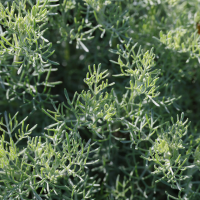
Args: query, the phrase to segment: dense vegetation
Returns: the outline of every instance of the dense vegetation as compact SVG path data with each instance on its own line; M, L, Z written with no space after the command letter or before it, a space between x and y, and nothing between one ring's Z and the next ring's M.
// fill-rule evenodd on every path
M166 199L195 200L200 197L200 109L199 105L200 101L200 5L199 0L40 0L0 0L0 109L1 114L0 129L0 199L6 200L17 199L22 200L27 199L48 200L60 199L79 200L83 199L106 200L148 199L162 200Z

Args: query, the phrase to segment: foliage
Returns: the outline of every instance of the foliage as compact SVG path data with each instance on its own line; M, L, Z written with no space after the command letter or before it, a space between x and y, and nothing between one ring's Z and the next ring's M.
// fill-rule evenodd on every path
M109 0L0 0L0 101L2 117L0 123L0 199L66 199L73 200L86 199L105 200L126 199L178 199L193 200L200 196L199 176L200 164L199 111L200 96L199 92L200 80L199 65L200 61L199 30L200 17L198 0L142 0Z

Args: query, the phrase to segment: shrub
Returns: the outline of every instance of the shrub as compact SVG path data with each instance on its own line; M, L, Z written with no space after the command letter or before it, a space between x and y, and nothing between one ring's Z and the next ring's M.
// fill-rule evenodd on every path
M121 1L97 0L0 0L0 101L2 117L0 123L0 199L67 199L71 200L92 199L98 200L133 199L181 199L196 200L200 195L199 188L200 150L199 123L200 75L199 71L200 55L200 44L199 27L200 15L198 9L198 0L141 0L125 0Z

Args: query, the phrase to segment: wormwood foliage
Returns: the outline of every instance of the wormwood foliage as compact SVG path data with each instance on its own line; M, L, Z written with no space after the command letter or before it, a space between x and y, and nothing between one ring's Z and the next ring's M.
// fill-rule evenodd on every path
M200 59L199 32L200 16L199 9L200 5L198 0L98 0L0 0L0 116L0 200L19 199L52 200L57 199L80 200L84 199L95 200L129 200L142 199L169 200L173 199L182 200L197 200L200 195L200 139L199 135L200 127L199 119L200 79L199 67Z

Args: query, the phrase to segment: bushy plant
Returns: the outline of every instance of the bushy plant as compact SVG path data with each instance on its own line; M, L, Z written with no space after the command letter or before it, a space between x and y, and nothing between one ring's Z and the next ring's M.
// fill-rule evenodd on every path
M0 0L0 102L1 108L0 133L0 199L6 200L17 199L21 200L30 199L60 199L79 200L83 199L96 200L128 200L151 199L160 200L166 199L189 200L196 200L200 195L200 135L200 111L199 107L200 99L200 73L199 69L200 57L200 6L198 0L56 0Z

